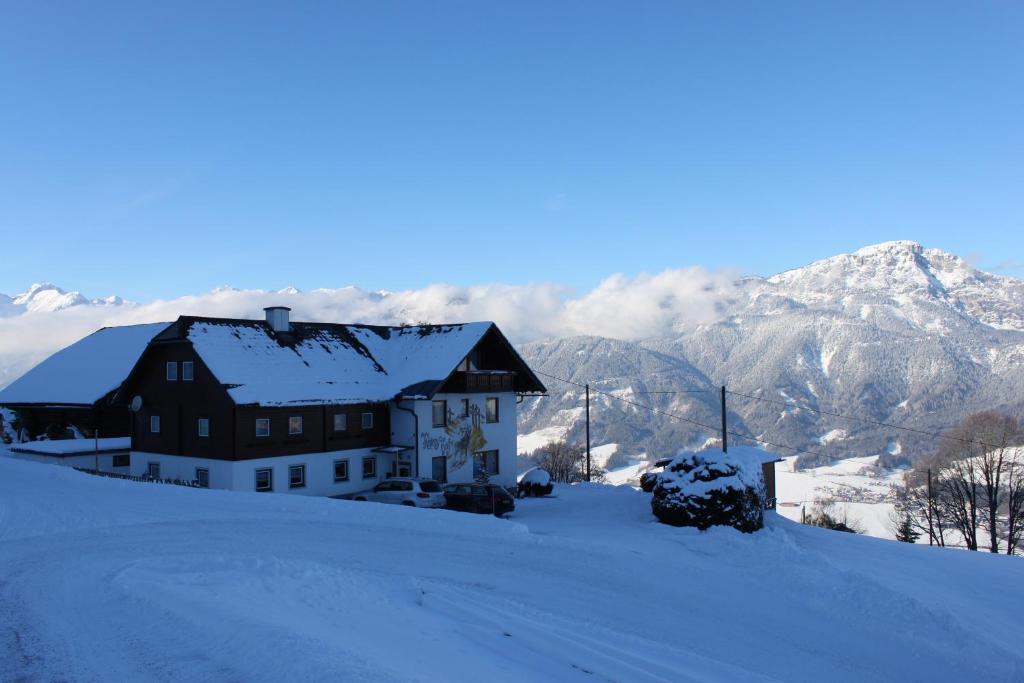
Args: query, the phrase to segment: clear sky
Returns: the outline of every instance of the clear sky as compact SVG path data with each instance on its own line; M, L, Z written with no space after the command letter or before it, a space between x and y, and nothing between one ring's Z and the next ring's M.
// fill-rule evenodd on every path
M414 288L428 283L559 282L586 289L613 272L638 273L694 264L764 275L881 240L912 239L970 257L986 269L1024 277L1024 3L1012 2L464 2L133 2L5 2L0 5L0 292L15 293L42 279L95 296L117 293L139 300L205 291L216 286Z

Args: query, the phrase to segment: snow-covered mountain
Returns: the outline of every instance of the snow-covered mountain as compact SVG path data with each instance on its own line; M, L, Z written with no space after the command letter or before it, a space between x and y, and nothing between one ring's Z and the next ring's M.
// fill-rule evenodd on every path
M66 291L53 284L47 283L35 283L25 292L12 296L0 293L0 316L6 317L18 315L25 312L53 312L77 306L120 306L126 304L125 300L118 296L113 296L95 299L88 299L77 291Z
M715 434L719 423L719 386L768 401L729 395L730 429L779 444L839 457L881 454L913 457L934 447L934 439L865 422L821 415L808 408L933 431L949 427L971 409L1002 408L1020 415L1024 406L1024 281L982 272L957 256L902 240L872 246L765 278L734 278L693 268L627 278L618 274L572 299L558 284L457 286L439 284L408 292L368 291L357 288L246 290L224 287L202 295L136 304L114 297L94 299L50 285L36 285L16 296L0 296L0 387L49 354L102 326L160 321L186 314L258 318L264 305L291 305L295 319L391 324L492 319L505 330L535 368L708 426L703 427L593 393L593 443L619 444L618 454L663 455L685 445L696 446ZM582 388L545 378L552 395L522 404L520 433L562 434L582 439Z
M1001 408L1020 415L1024 406L1024 281L981 272L954 255L902 240L876 245L766 278L747 278L720 305L721 318L711 323L678 325L675 335L634 341L581 337L529 344L523 350L529 362L545 373L571 379L716 428L719 423L719 385L763 400L729 395L730 429L794 448L809 449L836 458L874 454L916 456L935 447L935 439L866 422L814 413L812 409L931 431L942 431L972 409ZM713 430L637 408L599 395L592 410L592 437L595 443L617 442L622 450L661 456L682 444L696 445L714 434ZM581 437L581 389L550 379L552 396L526 404L521 432L568 425L570 438Z

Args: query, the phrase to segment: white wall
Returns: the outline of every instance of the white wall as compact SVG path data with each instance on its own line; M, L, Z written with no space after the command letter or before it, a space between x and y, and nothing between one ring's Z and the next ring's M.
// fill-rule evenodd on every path
M369 448L304 454L235 461L228 461L136 451L132 453L132 475L146 475L149 462L160 462L162 478L194 479L196 467L204 467L210 470L209 487L245 491L255 491L255 473L257 469L271 468L274 492L322 496L349 494L369 489L382 479L391 462L392 455L373 453ZM306 465L305 487L289 489L289 466ZM334 460L349 460L349 480L342 482L334 482ZM373 457L377 460L376 477L362 479L362 462L364 457Z
M61 457L21 453L10 451L11 456L23 460L87 469L96 469L97 455L85 455ZM121 467L113 468L113 454L100 454L98 458L100 471L125 474L129 474L129 468Z
M419 400L414 402L419 421L419 463L421 477L431 477L431 458L444 455L448 457L448 483L473 482L473 452L484 450L499 450L499 474L490 478L492 482L507 486L514 485L516 480L515 462L517 406L515 392L495 392L497 393L437 394L434 399L448 401L449 415L455 413L453 428L433 427L432 400ZM478 427L485 441L483 445L471 444L468 451L461 447L460 439L464 439L464 429ZM487 397L497 397L499 401L499 422L487 424L485 403ZM479 414L479 422L458 418L462 398L470 399L471 411L475 407Z

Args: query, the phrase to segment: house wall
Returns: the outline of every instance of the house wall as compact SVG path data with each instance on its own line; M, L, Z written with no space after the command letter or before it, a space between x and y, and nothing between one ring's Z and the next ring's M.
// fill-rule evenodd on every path
M210 488L244 491L255 491L256 469L270 468L273 472L273 492L321 496L345 495L367 490L383 479L391 461L391 455L375 453L368 448L341 451L310 453L234 461L179 455L133 451L131 461L131 475L145 476L150 462L160 463L162 478L194 480L196 476L195 468L208 468ZM306 464L306 485L301 488L289 488L289 466ZM340 482L334 482L334 460L349 460L349 480ZM364 456L376 459L376 475L369 478L362 478L362 463Z
M81 455L61 457L21 453L10 451L10 456L21 460L86 469L96 469L98 459L99 471L126 474L130 473L130 467L113 467L113 454L87 455Z
M390 441L390 412L386 404L354 404L348 405L312 406L289 408L272 408L256 406L241 406L237 408L235 423L236 460L375 447L388 445ZM266 418L271 420L270 437L256 437L256 419ZM288 419L293 416L301 416L303 420L303 434L293 435L288 433ZM340 413L347 414L347 429L341 433L333 431L334 415ZM374 414L373 427L367 430L362 428L362 415L365 411Z
M499 450L499 474L491 477L490 481L506 486L514 486L516 479L516 395L512 391L491 394L477 393L449 393L436 395L435 400L446 400L449 413L448 427L433 427L432 400L418 400L413 402L419 419L419 477L432 477L432 457L441 456L447 457L447 481L452 484L474 481L473 453L487 450ZM485 400L496 396L499 400L499 420L495 423L486 423ZM460 400L464 398L470 401L470 417L465 419L459 416Z

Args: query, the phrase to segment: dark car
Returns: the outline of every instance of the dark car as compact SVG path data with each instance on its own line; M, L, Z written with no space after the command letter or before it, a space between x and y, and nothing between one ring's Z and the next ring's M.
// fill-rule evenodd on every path
M501 486L493 484L451 484L444 487L444 493L447 501L446 505L447 509L479 513L494 514L498 517L515 510L515 502L511 494Z

